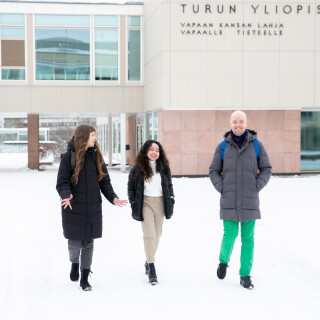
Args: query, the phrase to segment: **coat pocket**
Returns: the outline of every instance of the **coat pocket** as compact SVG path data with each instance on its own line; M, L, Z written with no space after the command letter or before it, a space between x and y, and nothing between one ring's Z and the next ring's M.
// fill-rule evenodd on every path
M92 224L102 224L102 212L101 210L97 212L92 215Z
M235 199L231 198L232 197L227 197L222 194L220 200L220 204L221 208L228 209L234 209L235 207Z
M69 225L70 224L85 225L86 223L86 215L82 214L72 213L67 213L68 217L67 217Z
M214 185L215 189L221 194L223 193L223 182L224 181L220 182Z

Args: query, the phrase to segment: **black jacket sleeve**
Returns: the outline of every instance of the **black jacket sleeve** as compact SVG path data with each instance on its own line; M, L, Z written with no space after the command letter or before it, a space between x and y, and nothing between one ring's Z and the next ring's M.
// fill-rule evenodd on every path
M101 191L107 200L112 204L114 204L113 201L115 198L119 198L118 197L114 191L112 186L111 184L111 180L106 167L105 163L103 163L102 168L103 172L106 173L107 173L107 175L103 177L103 179L99 182Z
M130 171L128 179L128 183L127 190L129 202L132 206L133 201L134 202L136 194L136 182L135 178L137 167L138 166L133 166Z
M175 199L173 187L171 175L168 175L168 184L170 196L172 202L175 203Z
M72 193L71 190L71 179L73 172L71 165L71 152L69 151L65 153L64 153L61 159L57 178L56 189L59 194L60 198L63 199L69 198Z

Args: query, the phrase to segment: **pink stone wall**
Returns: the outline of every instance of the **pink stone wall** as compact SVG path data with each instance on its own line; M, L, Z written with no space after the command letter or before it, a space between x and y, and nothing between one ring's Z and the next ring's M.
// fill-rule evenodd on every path
M126 144L130 144L130 150L126 151L126 159L127 163L131 166L134 165L134 161L136 156L137 151L136 148L136 117L132 116L126 119Z
M28 168L34 170L39 170L39 115L37 114L28 114Z
M232 111L161 111L158 112L158 119L159 141L162 143L170 161L171 168L174 175L206 175L216 147L223 139L223 134L230 129L229 125L229 121ZM270 160L273 167L273 173L296 173L300 172L300 110L275 111L251 110L246 112L249 122L248 128L258 132L258 138L264 145L269 155Z

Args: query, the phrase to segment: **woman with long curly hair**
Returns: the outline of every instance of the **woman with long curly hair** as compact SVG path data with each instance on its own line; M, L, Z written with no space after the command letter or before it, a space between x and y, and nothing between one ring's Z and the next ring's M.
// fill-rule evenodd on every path
M62 223L64 235L68 242L69 255L71 263L70 279L77 282L79 278L79 263L80 261L81 273L80 285L84 291L90 291L92 288L88 281L88 277L91 270L91 266L93 253L94 239L102 237L102 204L101 191L109 202L117 206L121 207L126 205L127 200L120 200L113 190L108 172L96 138L94 127L87 125L81 125L76 128L74 136L69 142L67 152L63 154L58 173L56 188L61 199L62 215Z
M146 258L145 267L145 271L149 278L149 283L153 285L158 282L154 263L156 253L162 233L162 229L164 218L169 219L173 216L174 201L175 202L169 162L161 145L158 141L152 140L147 140L141 148L136 160L136 164L132 168L129 175L128 188L128 195L132 210L132 217L137 220L142 222L143 235Z

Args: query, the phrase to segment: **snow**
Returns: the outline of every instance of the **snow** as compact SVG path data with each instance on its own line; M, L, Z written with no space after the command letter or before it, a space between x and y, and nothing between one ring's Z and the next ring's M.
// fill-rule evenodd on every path
M255 259L252 272L255 289L251 291L242 288L239 283L240 238L237 239L226 278L222 281L217 278L216 271L222 234L222 223L219 219L219 195L212 186L208 178L187 178L173 179L176 201L174 217L165 222L156 261L159 285L150 287L144 274L144 255L141 224L131 218L129 207L123 208L114 207L105 200L103 204L104 216L104 238L95 240L95 249L90 282L93 287L93 292L83 292L79 287L79 282L74 283L69 280L70 263L68 259L67 241L62 234L59 199L55 189L57 165L40 172L27 170L21 159L8 158L7 162L0 159L0 192L1 196L0 231L2 241L0 271L1 277L0 304L0 320L53 320L88 319L135 320L256 319L319 319L320 283L319 234L318 230L320 221L318 203L320 176L288 177L272 177L266 188L260 192L262 219L256 223ZM126 198L127 175L113 169L110 173L113 186L120 198ZM18 166L14 169L14 161Z
M26 153L0 153L0 174L5 171L15 171L19 170L19 171L23 170L27 168L28 158L28 154Z

